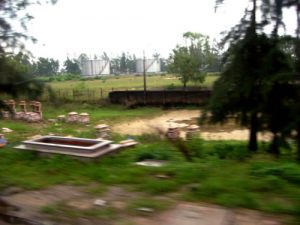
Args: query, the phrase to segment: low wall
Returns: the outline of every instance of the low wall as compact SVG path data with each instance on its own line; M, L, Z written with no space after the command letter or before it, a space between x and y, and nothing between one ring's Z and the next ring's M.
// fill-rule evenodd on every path
M109 93L109 98L110 102L115 104L136 105L140 105L144 104L149 105L202 105L208 100L211 95L212 89L202 89L200 90L151 90L147 91L145 96L144 91L113 91Z

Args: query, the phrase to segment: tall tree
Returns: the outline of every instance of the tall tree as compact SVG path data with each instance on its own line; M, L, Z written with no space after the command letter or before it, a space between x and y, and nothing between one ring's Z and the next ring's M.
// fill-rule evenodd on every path
M122 73L126 73L127 72L126 59L126 55L123 51L120 59L120 72Z
M14 56L16 55L0 55L0 93L5 93L10 95L14 97L17 97L21 95L26 95L32 98L36 98L41 95L41 93L44 87L43 83L40 81L35 79L31 75L30 66L23 63L20 59L20 55Z
M224 41L230 41L231 45L225 58L224 65L226 65L220 79L214 84L214 90L209 109L212 113L212 122L221 122L227 119L229 115L236 115L239 121L242 125L249 126L250 130L249 137L249 143L248 147L250 151L257 151L257 133L259 129L259 120L258 115L260 106L259 102L261 98L261 80L263 75L262 73L264 65L261 63L263 58L267 53L261 49L264 49L266 41L266 36L256 34L259 27L257 23L257 0L252 0L252 9L246 12L240 24L229 31ZM224 2L222 0L217 0L217 5Z
M67 59L64 63L64 69L67 73L76 74L81 74L81 69L80 69L78 60L74 59L70 60L72 59L67 58Z
M250 127L249 148L252 152L257 150L257 131L260 129L269 129L273 134L273 140L270 148L272 153L279 154L279 143L286 134L286 125L288 123L290 102L292 96L296 96L291 84L291 59L282 48L278 36L278 31L279 27L282 23L282 12L279 10L282 6L282 0L271 1L267 0L263 0L260 6L262 14L262 19L259 23L256 15L258 8L257 0L251 0L252 4L252 9L246 12L240 23L231 30L223 40L230 41L231 46L224 61L225 67L220 79L214 84L214 91L211 103L209 107L212 112L212 121L219 122L226 120L228 115L235 115L241 124ZM274 28L271 37L262 34L264 26L273 22ZM224 2L222 0L218 0L217 5ZM267 7L272 3L273 8ZM285 115L285 119L281 118Z
M13 55L10 53L14 50L24 51L25 47L23 41L27 39L36 40L33 38L23 33L26 28L26 23L34 17L25 12L26 8L30 5L39 3L41 1L29 0L2 0L0 3L0 92L10 94L14 96L18 96L20 94L27 94L39 92L42 88L38 81L32 78L28 72L28 66L24 66L24 60L23 63ZM23 30L16 30L15 27L22 27ZM18 21L20 26L15 26ZM55 2L54 0L51 2Z
M185 46L178 46L174 49L172 54L170 55L169 60L170 64L168 66L168 71L177 75L183 84L183 87L186 88L187 83L190 81L199 82L203 82L205 77L205 69L207 66L205 61L204 48L205 41L209 39L207 36L197 33L187 32L182 35L185 40Z
M300 105L299 101L300 95L299 87L300 73L300 0L264 0L262 5L264 9L264 18L274 25L273 34L274 37L277 37L279 28L284 25L285 19L283 16L283 9L286 8L294 9L296 16L296 24L295 35L291 38L289 38L288 46L288 50L291 54L292 49L294 58L293 56L294 73L291 80L289 80L288 84L293 84L294 93L293 97L289 97L289 102L294 102L289 109L289 120L290 122L285 123L289 131L293 129L297 130L297 139L298 145L297 158L300 162L300 120L298 115L300 114ZM293 43L293 47L291 44L291 39ZM288 89L291 90L291 88Z
M51 76L57 74L59 69L59 61L51 58L47 58L39 57L37 63L36 62L37 68L35 69L37 69L36 73L41 76Z
M35 38L24 34L24 30L26 30L26 25L33 17L29 14L25 12L26 8L31 5L36 4L40 4L41 1L35 0L1 0L0 5L0 46L0 53L2 54L13 49L24 50L25 46L23 40L27 39L31 39L33 41L37 40ZM23 31L17 30L14 28L18 27L13 25L13 21L18 21L21 28L23 28ZM50 0L49 2L55 3L57 0ZM48 2L47 0L43 2Z

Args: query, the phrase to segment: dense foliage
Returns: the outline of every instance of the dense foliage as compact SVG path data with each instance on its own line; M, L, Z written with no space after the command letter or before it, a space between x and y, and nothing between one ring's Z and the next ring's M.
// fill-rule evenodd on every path
M219 71L219 60L220 58L218 50L210 45L209 41L209 37L198 33L187 32L183 34L183 36L186 42L185 46L178 45L173 51L169 58L168 71L178 76L182 83L185 89L189 81L202 83L207 72L210 71Z
M24 40L29 39L34 40L34 38L30 37L23 32L15 30L14 24L18 21L21 26L26 30L26 23L33 17L23 12L30 5L39 3L39 1L21 0L2 0L0 3L0 92L9 94L17 97L20 93L33 95L42 92L43 87L39 82L33 79L33 69L31 65L29 57L21 53L15 55L11 52L20 52L25 51L25 47L23 43Z
M208 109L212 112L211 122L222 122L227 120L228 116L235 116L241 124L249 126L250 130L249 145L249 150L257 151L257 132L260 130L270 130L273 134L273 140L269 150L278 156L280 145L286 141L285 137L289 137L293 129L298 129L299 119L295 116L298 109L299 90L297 66L298 56L297 38L300 35L296 34L296 38L283 38L278 36L278 29L283 22L282 17L282 11L283 7L288 6L297 5L297 1L262 1L258 8L258 0L251 0L252 4L252 10L246 10L242 22L228 32L224 39L224 43L229 41L230 45L224 60L224 69L219 80L214 84L214 92ZM273 24L274 29L270 35L265 34L263 27L268 24ZM260 22L257 15L260 7L263 16ZM217 1L217 5L223 3L223 1ZM297 135L300 139L300 128ZM293 45L289 40L294 39ZM295 48L295 52L290 51Z

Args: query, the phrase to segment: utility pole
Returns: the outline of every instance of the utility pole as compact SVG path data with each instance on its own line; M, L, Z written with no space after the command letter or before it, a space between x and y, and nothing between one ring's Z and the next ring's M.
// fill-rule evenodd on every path
M147 95L146 80L146 62L145 51L143 51L143 73L144 89L144 105L146 105L147 99L146 101Z

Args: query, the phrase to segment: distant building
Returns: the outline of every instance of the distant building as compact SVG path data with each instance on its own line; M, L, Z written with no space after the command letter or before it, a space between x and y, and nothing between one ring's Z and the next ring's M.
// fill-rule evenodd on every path
M160 65L160 60L158 59L145 59L145 69L146 73L159 73L161 72ZM142 59L137 59L136 62L136 73L143 73L144 71L144 60Z
M92 76L109 75L110 73L110 61L106 60L86 60L82 62L81 67L82 75L85 76Z

